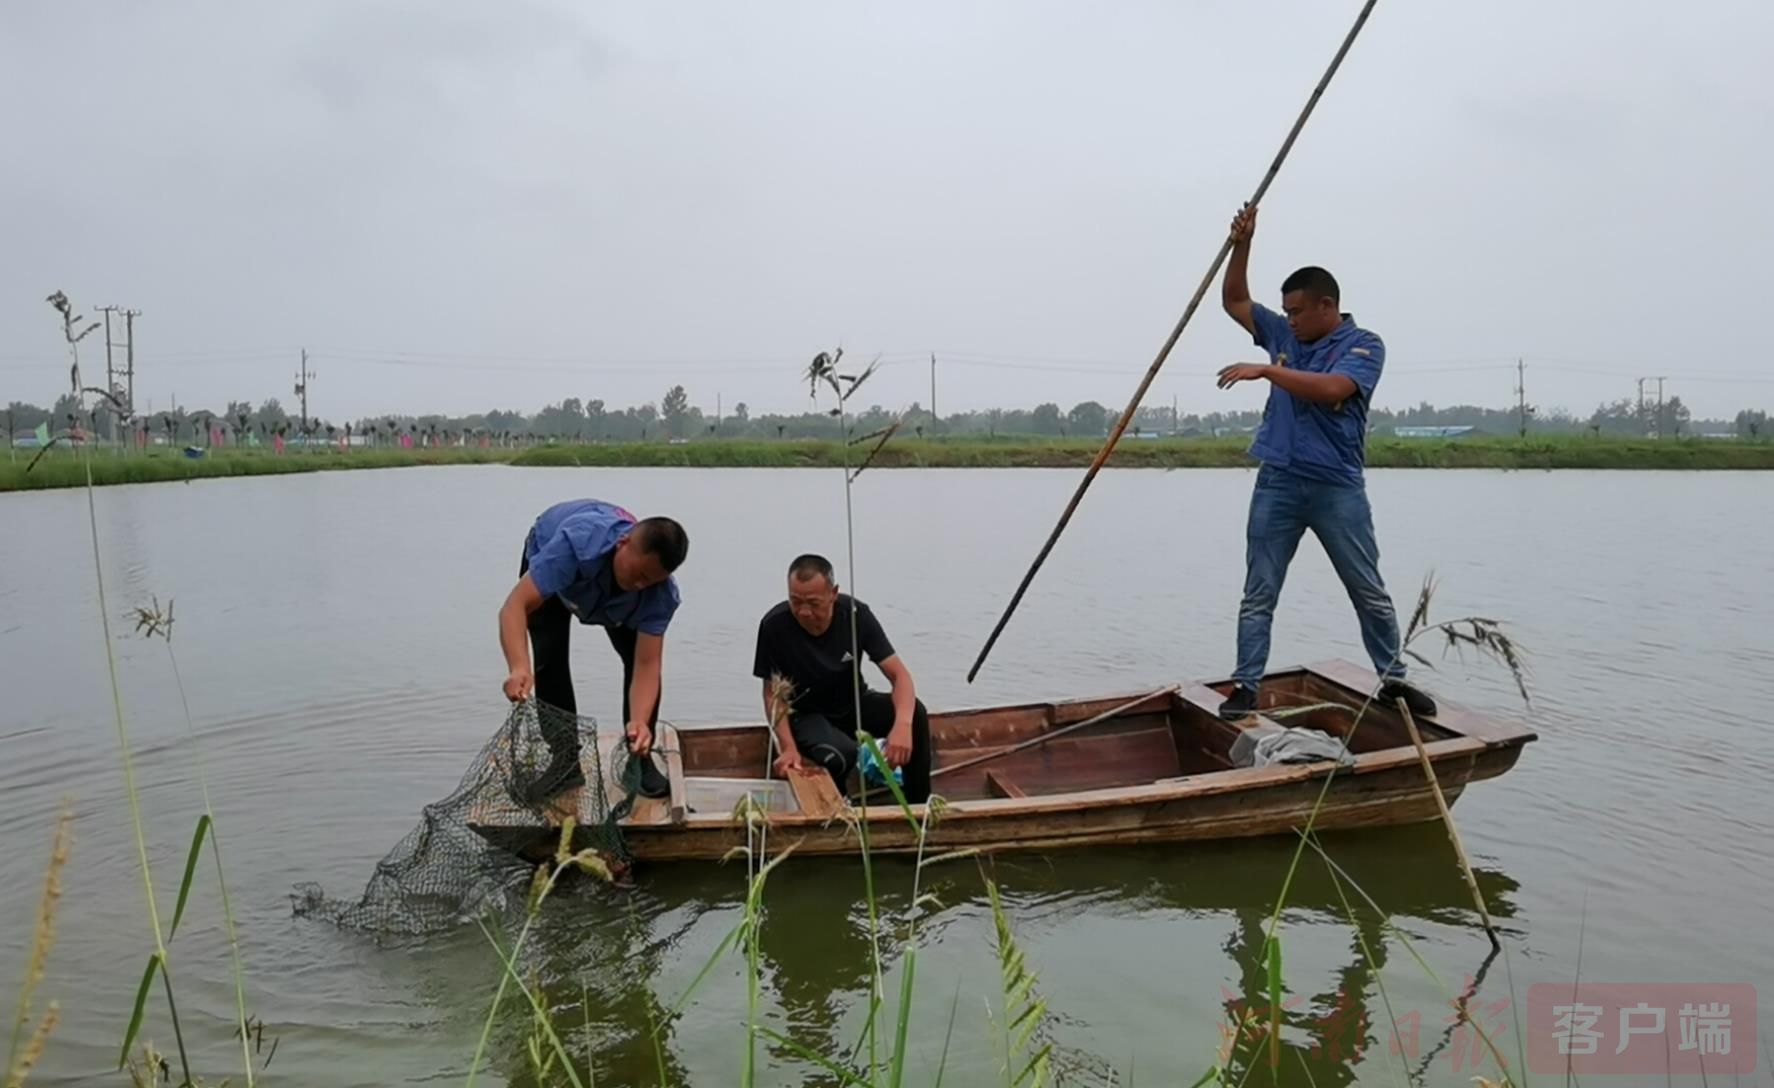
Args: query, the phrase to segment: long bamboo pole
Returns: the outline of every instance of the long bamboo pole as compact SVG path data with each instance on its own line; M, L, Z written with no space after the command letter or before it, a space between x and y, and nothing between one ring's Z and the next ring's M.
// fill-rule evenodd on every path
M930 776L932 780L955 771L972 767L1039 746L1063 736L1100 724L1154 699L1179 691L1183 685L1173 684L1130 700L1087 719L1028 739L1011 746L957 763L934 769ZM855 801L868 795L872 789L865 783L860 795L851 795L850 800Z
M968 768L1041 745L1058 738L1101 723L1127 712L1133 708L1153 699L1179 691L1182 685L1172 685L1153 691L1087 719L1050 732L1041 734L1000 750L936 769L930 773L933 779L958 770Z
M1452 820L1451 813L1441 789L1430 758L1408 705L1401 697L1396 703L1420 760L1437 803L1446 830L1488 936L1494 949L1500 949L1501 945L1461 839Z
M972 682L1044 562L1076 510L1086 491L1130 423L1139 405L1180 336L1198 308L1232 248L1232 239L1229 233L1183 313L1145 374L1135 392L1015 593L1009 606L998 622L967 675L968 683ZM1377 0L1366 0L1355 21L1289 132L1281 147L1246 206L1255 207L1266 193L1300 133L1368 18Z

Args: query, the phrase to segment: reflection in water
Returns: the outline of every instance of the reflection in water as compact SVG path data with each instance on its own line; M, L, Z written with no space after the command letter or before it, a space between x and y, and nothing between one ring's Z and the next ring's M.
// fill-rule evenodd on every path
M1309 848L1288 885L1281 944L1289 947L1288 928L1307 913L1351 928L1343 962L1330 989L1307 996L1289 994L1285 987L1294 976L1284 966L1280 1037L1275 1056L1270 1053L1271 1002L1265 949L1274 904L1251 898L1252 888L1282 888L1289 853L1265 844L1226 843L1194 848L1186 866L1156 867L1157 876L1136 891L1117 883L1109 871L1093 883L1091 862L1057 868L1045 886L1060 882L1076 896L1096 893L1194 912L1230 913L1234 924L1223 947L1237 968L1237 991L1222 990L1225 1063L1233 1083L1244 1082L1246 1072L1267 1075L1272 1057L1278 1057L1284 1078L1303 1066L1312 1083L1346 1085L1358 1080L1357 1064L1367 1055L1415 1055L1416 1047L1401 1035L1414 1020L1385 1009L1375 978L1388 964L1395 939L1390 929L1406 919L1455 925L1482 932L1462 875L1438 824L1422 824L1383 831L1325 836L1320 843L1342 871L1340 878ZM1496 869L1479 867L1474 872L1495 922L1514 917L1516 882ZM1093 863L1124 872L1132 857L1098 857ZM1476 993L1494 952L1486 941L1487 956L1466 996ZM1425 1055L1422 1069L1452 1040L1453 1024L1440 1044Z
M1345 876L1340 879L1309 849L1289 886L1281 943L1298 949L1304 925L1339 927L1348 937L1327 984L1311 993L1284 991L1279 1049L1284 1081L1306 1068L1315 1084L1353 1085L1364 1058L1421 1057L1422 1068L1456 1040L1453 1025L1411 1025L1386 1004L1375 979L1398 951L1397 928L1433 923L1473 933L1475 974L1466 989L1477 993L1489 964L1479 960L1482 932L1460 872L1438 824L1326 836L1322 844ZM674 1083L684 1081L688 1065L678 1054L684 1022L671 1022L670 1009L681 993L660 994L655 979L694 975L741 916L743 873L734 866L654 866L630 893L582 882L560 888L537 919L524 960L571 1054L596 1053L598 1076L612 1082L652 1083L661 1060ZM919 918L921 947L962 944L949 929L983 922L984 873L996 880L1013 919L1070 911L1142 913L1167 910L1230 921L1223 944L1233 972L1218 1001L1229 1044L1226 1062L1237 1081L1252 1064L1250 1083L1269 1083L1268 982L1264 948L1273 906L1252 889L1281 889L1292 856L1290 843L1268 840L995 857L926 870L924 883L942 902ZM813 1053L855 1065L867 1016L870 987L869 923L857 859L791 859L770 874L760 938L761 979L773 1026ZM901 858L876 859L882 958L891 980L902 951L914 867ZM529 1010L513 990L493 1046L498 1068L519 1085L527 1083ZM1495 921L1515 918L1517 882L1494 867L1475 870ZM698 1047L731 1035L735 1056L743 1045L742 1004L726 1024L695 1018ZM770 1049L769 1056L796 1070L796 1084L839 1083L784 1049ZM1086 1045L1059 1051L1074 1066L1113 1070L1126 1056L1090 1053ZM996 976L967 979L965 1001L996 996ZM730 978L744 968L735 944L710 977ZM924 988L918 1001L947 1008L953 994ZM892 1031L894 1008L881 1012L883 1035ZM1328 942L1316 931L1311 939L1321 957ZM680 952L687 961L673 972L670 961ZM1229 1026L1256 1019L1234 1037ZM1289 968L1288 983L1308 974Z
M872 968L866 902L853 894L834 895L840 886L850 889L855 882L823 865L789 863L773 870L766 892L766 913L760 935L760 950L771 990L784 1013L790 1038L817 1054L851 1056L859 1041L842 1041L838 1030L847 1005L840 995L867 995ZM884 959L894 954L894 920L903 916L907 897L889 892L876 899L882 915L881 951ZM804 917L811 910L817 917Z
M697 893L661 898L653 891L616 891L580 876L563 878L536 917L517 967L548 1015L567 1052L577 1060L595 1054L594 1080L631 1085L655 1082L662 1066L668 1083L688 1083L688 1071L674 1044L670 1008L653 986L667 958L706 917L739 904L740 891L712 898ZM508 991L491 1062L514 1086L534 1083L527 1050L535 1025L528 1000L513 985ZM495 970L502 970L489 946L487 954Z

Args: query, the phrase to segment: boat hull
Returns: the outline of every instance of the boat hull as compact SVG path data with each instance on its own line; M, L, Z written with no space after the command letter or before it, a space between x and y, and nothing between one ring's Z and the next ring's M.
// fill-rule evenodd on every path
M990 852L1025 850L1045 851L1084 846L1154 844L1295 834L1308 825L1324 831L1385 827L1437 819L1439 808L1418 764L1364 774L1338 773L1326 791L1324 770L1296 780L1201 796L1185 792L1151 797L1099 796L1126 792L1111 790L1044 799L1041 804L1004 812L1004 801L962 802L949 806L930 830L923 848L928 856L959 850ZM699 824L687 824L625 828L625 842L638 861L715 860L746 844L745 828L737 822ZM772 854L793 845L797 856L855 854L859 848L858 832L843 818L815 822L796 815L773 818L768 838ZM1517 761L1520 748L1506 748L1436 763L1436 774L1447 802L1452 805L1468 784L1501 775ZM915 853L919 848L917 833L897 806L868 806L870 848L873 853ZM913 814L922 819L925 806L913 806ZM1311 815L1322 794L1323 802L1315 819Z
M1367 703L1373 674L1346 662L1332 661L1269 674L1256 715L1236 723L1222 721L1218 712L1231 681L1180 685L1130 695L971 709L932 715L933 791L942 808L919 842L927 806L903 809L877 790L866 806L842 797L824 772L784 779L769 775L771 736L761 723L660 729L671 794L663 799L638 799L621 828L625 848L639 862L718 860L747 845L747 825L734 814L743 805L763 814L772 855L791 847L800 855L853 854L860 849L859 823L867 821L871 852L1046 851L1081 846L1204 841L1391 826L1434 820L1439 811L1424 759L1450 806L1470 785L1508 772L1534 733L1446 702L1417 724L1424 744L1418 751L1397 708ZM1352 761L1236 766L1232 755L1242 732L1277 726L1313 728L1342 740ZM554 855L558 829L531 820L474 829L503 848L537 859Z

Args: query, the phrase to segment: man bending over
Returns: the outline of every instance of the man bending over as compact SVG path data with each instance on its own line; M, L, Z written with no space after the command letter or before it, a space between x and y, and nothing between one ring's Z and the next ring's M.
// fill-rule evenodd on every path
M638 520L623 508L592 499L555 504L538 517L525 540L519 579L499 611L500 642L508 667L503 693L515 703L534 694L539 701L576 715L576 696L569 668L568 650L571 621L603 627L624 668L623 711L628 748L642 763L641 793L648 797L666 796L670 785L649 757L661 694L663 637L680 600L673 572L687 554L687 536L678 522L661 516ZM553 757L540 789L549 796L584 783L577 736L549 735L551 720L544 716L544 729Z

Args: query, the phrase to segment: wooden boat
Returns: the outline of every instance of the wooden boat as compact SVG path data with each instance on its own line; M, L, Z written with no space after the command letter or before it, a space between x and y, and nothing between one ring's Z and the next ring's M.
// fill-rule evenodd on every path
M1395 707L1373 704L1350 730L1373 685L1373 672L1340 660L1266 675L1257 716L1233 724L1216 713L1232 681L1181 685L1155 692L932 713L934 789L949 805L928 836L925 850L1043 850L1107 843L1148 843L1287 834L1304 825L1333 767L1332 761L1235 768L1229 755L1240 732L1263 722L1321 730L1345 739L1355 762L1337 768L1314 826L1325 830L1392 825L1437 819L1438 810L1415 748ZM798 855L852 854L858 849L854 820L868 819L872 851L916 851L917 834L891 796L877 789L866 806L851 806L826 774L771 777L769 732L759 724L662 727L658 739L671 788L669 798L639 798L621 826L626 846L638 861L718 859L746 841L746 828L734 813L748 793L768 815L771 853L795 845ZM1468 784L1501 775L1512 766L1535 733L1440 700L1437 715L1417 723L1443 793L1452 805ZM488 839L533 858L552 855L559 833L526 812L517 822L481 813L470 825Z

